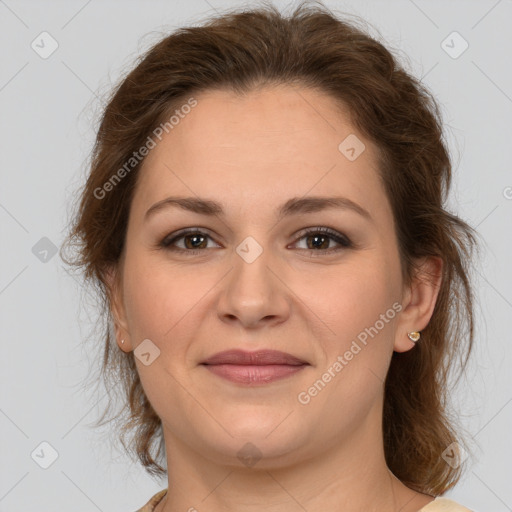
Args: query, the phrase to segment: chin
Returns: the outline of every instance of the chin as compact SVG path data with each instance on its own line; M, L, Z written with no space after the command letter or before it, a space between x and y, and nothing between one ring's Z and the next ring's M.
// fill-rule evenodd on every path
M263 469L273 469L286 466L296 461L309 438L313 437L304 430L305 425L297 425L292 413L287 419L285 413L264 415L260 411L253 415L240 413L237 418L233 416L229 422L225 423L228 433L219 427L214 430L219 435L212 437L203 437L200 443L210 453L210 457L227 465L239 468L244 466L248 468ZM213 433L210 429L206 432Z
M237 469L244 468L248 470L266 470L282 468L286 467L296 462L299 457L300 444L295 441L290 440L278 439L270 440L270 435L269 438L254 436L245 436L247 437L231 439L223 444L214 443L211 447L211 456L217 464L220 462L226 465Z

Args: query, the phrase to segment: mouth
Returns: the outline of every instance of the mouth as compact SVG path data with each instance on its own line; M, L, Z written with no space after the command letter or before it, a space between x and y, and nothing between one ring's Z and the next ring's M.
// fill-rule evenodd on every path
M256 385L265 384L286 378L296 374L308 366L310 366L309 363L290 354L273 350L265 350L254 352L248 352L240 350L228 350L214 355L201 363L207 370L220 377L238 383L248 385Z

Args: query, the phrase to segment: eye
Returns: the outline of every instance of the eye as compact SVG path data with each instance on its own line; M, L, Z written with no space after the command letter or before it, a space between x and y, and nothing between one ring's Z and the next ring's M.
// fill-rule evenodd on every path
M306 241L306 247L300 248L300 249L321 254L326 253L331 253L353 247L351 240L348 237L329 228L323 227L319 227L317 228L311 228L303 232L298 241L305 239ZM338 244L338 247L330 247L332 241Z
M310 228L302 232L301 236L294 244L304 239L306 240L306 247L298 248L301 250L322 254L327 253L333 253L345 249L352 248L353 244L348 237L336 231L326 227L318 227L316 228ZM196 228L190 228L168 236L161 241L160 246L170 251L180 252L187 255L196 255L213 246L208 246L208 239L213 240L209 234ZM331 247L332 242L338 244L338 247ZM214 247L219 247L218 244ZM182 244L180 247L178 243Z
M190 228L190 229L174 234L174 236L168 236L159 244L164 248L174 251L186 253L191 255L200 253L202 250L207 248L207 240L212 238L206 233L201 231L196 228ZM176 245L176 242L181 241L182 239L184 243L184 247L180 247Z

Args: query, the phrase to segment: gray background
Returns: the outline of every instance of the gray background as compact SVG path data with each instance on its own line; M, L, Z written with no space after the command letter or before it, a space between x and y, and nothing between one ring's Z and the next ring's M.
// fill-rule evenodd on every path
M169 30L203 20L209 13L243 4L218 0L164 1L38 1L0 0L0 144L0 217L1 227L0 324L2 331L0 417L0 512L55 510L129 512L138 508L167 483L153 481L140 467L114 448L103 430L90 428L105 402L103 392L83 390L83 381L98 362L92 343L85 342L95 315L92 298L81 295L80 284L65 272L61 260L50 249L62 245L74 190L82 183L103 96L139 54ZM427 83L441 104L456 175L449 206L479 231L485 241L481 260L474 270L477 299L477 339L471 367L453 397L475 447L462 481L446 495L479 512L512 511L512 447L510 437L512 421L512 356L509 320L512 316L511 229L512 222L511 121L512 107L511 38L512 1L398 1L324 2L332 9L363 16L379 33L372 34L408 55L407 69ZM56 51L44 60L30 45L45 30L59 43ZM453 59L441 44L455 30L470 44L465 52ZM59 456L47 470L40 467L51 454L40 442L50 443ZM452 37L447 42L457 54L463 42ZM39 465L30 455L38 448ZM52 47L46 38L45 51ZM289 3L275 2L282 8Z

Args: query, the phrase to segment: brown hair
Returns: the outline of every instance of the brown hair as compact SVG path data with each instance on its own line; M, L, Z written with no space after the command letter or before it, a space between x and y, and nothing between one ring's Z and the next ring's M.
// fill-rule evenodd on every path
M161 422L143 391L132 353L124 353L114 344L106 268L117 264L123 250L129 209L141 163L137 163L100 198L98 192L147 140L154 130L195 93L221 88L241 95L269 84L300 85L328 93L339 105L348 108L352 124L379 148L379 170L394 214L404 280L409 284L416 269L414 259L431 255L443 258L443 280L431 320L414 350L393 354L386 381L382 429L386 461L391 471L407 486L420 492L438 495L453 487L460 477L462 465L451 467L440 455L453 441L466 445L448 412L448 377L456 360L461 371L465 368L473 343L473 293L469 278L469 265L476 243L476 231L443 207L451 184L451 162L443 139L441 115L436 101L419 80L407 73L387 49L355 24L340 20L322 5L311 6L301 3L288 18L270 4L247 10L229 11L198 26L181 28L152 46L114 91L103 113L92 154L91 168L67 242L78 247L76 258L64 260L83 269L86 280L95 284L102 300L104 347L102 374L110 389L122 387L124 407L114 419L129 411L129 418L121 425L120 438L124 448L135 453L150 475L163 475ZM126 445L124 436L131 431L133 439Z

